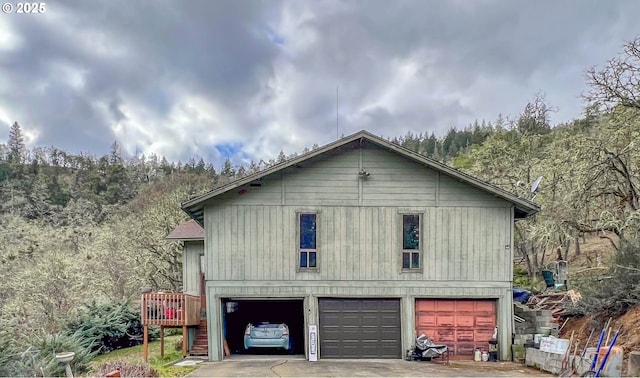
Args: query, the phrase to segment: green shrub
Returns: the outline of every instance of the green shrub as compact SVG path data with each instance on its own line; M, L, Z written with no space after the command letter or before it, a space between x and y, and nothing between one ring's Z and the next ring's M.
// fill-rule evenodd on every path
M572 314L582 315L595 313L608 316L614 316L622 314L632 307L640 302L640 239L633 242L623 242L612 260L609 270L605 276L592 278L583 280L580 284L579 290L583 299L569 309Z
M119 370L122 377L160 377L159 373L148 364L136 364L122 360L120 361L108 362L100 366L95 374L98 377L105 377L108 373Z
M54 354L65 352L74 352L75 356L70 365L74 374L83 374L89 371L89 363L94 355L91 343L77 334L70 335L61 333L52 335L44 332L37 332L29 337L24 344L14 341L9 344L10 355L3 362L0 368L0 376L65 376L65 365L58 362Z
M514 281L513 283L514 287L522 288L537 293L543 291L545 287L544 283L541 277L537 276L529 277L527 270L519 264L514 264L513 273L513 277Z
M165 335L167 336L171 336L182 335L182 328L166 328L165 331Z
M13 361L15 360L18 353L18 348L16 348L16 340L13 331L14 327L12 323L9 319L0 319L2 326L0 329L0 377L13 376L17 375L12 370Z
M68 333L78 333L84 338L95 342L95 350L100 353L104 353L118 349L133 346L141 343L143 330L139 310L131 307L128 300L118 304L98 304L94 301L78 311L76 318L68 322L65 327ZM150 328L150 340L157 337L157 330Z

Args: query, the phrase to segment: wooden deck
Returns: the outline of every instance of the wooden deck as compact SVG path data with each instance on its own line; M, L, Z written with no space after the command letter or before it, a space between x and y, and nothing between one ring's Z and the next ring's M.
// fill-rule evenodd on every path
M182 327L182 334L186 336L188 326L198 326L200 323L200 313L201 305L199 296L191 295L183 293L142 293L141 310L141 315L143 327L143 357L146 362L148 358L148 326L160 326L161 348L161 356L164 356L164 328ZM187 354L187 337L182 337L182 352L184 358Z
M200 324L200 297L183 293L142 293L141 312L143 325L158 325L168 327L193 326Z

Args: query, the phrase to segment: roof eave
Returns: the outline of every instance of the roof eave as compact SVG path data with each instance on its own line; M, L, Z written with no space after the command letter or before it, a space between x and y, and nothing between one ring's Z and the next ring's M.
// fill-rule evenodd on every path
M456 169L417 153L404 147L389 142L366 131L360 131L350 136L340 139L329 144L261 171L232 182L226 185L181 203L181 208L193 219L203 226L201 219L197 213L203 212L203 207L194 212L192 210L196 205L201 204L219 195L271 174L295 165L312 158L360 139L365 138L370 142L391 150L431 168L444 173L503 199L510 202L524 213L526 218L542 210L539 206L532 202L518 197L509 192L474 177Z
M352 142L366 136L374 136L368 132L362 131L352 135L333 142L320 148L278 164L264 170L234 181L221 187L199 196L193 198L182 203L181 208L187 212L191 216L187 210L193 206L206 201L221 194L234 189L258 179L300 163L334 149Z
M190 238L172 237L167 237L166 240L185 241L204 241L204 237L194 237Z

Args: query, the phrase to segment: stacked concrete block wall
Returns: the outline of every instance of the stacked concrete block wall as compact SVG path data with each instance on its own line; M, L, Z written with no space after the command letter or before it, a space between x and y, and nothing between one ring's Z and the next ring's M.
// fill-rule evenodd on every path
M535 310L536 333L543 333L542 330L544 328L551 328L551 335L557 336L559 327L557 323L552 323L552 310Z
M512 356L512 360L515 362L519 362L524 363L525 355L525 345L529 342L533 342L533 334L514 334L513 345L511 346Z
M564 354L553 353L540 351L539 349L531 348L527 348L525 361L527 366L534 367L553 374L559 374L562 370L562 361L564 357ZM574 364L578 377L590 370L591 359L576 356L575 359ZM570 356L568 367L572 366L570 363L574 356Z
M519 303L514 303L514 315L525 320L522 322L515 321L515 327L514 331L516 335L532 334L542 334L545 327L551 329L551 336L557 336L559 327L558 324L552 322L552 310L535 310Z
M524 322L520 322L516 321L514 331L516 335L528 334L532 334L536 333L535 325L536 323L535 312L530 310L528 307L519 303L515 302L514 305L514 315L524 320Z
M534 367L553 374L559 374L562 370L562 361L565 355L558 353L545 352L534 348L526 348L526 355L525 362L527 366ZM595 355L593 351L587 353L585 358L569 355L569 362L566 369L570 369L574 365L577 375L581 376L589 370ZM601 374L607 377L618 377L622 376L622 372L623 354L621 349L620 352L615 354L613 358L611 356ZM600 366L601 358L599 358L597 364L596 369ZM575 362L571 366L571 360Z

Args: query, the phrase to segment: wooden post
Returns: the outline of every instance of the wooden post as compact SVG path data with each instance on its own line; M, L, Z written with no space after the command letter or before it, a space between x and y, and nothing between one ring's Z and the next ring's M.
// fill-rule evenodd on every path
M148 325L145 324L143 327L143 358L145 362L148 362Z
M223 341L223 347L225 355L225 357L227 357L231 356L230 350L227 342L226 337Z
M640 376L640 351L632 351L629 353L628 366L628 370L627 372L628 376L635 377Z
M161 357L164 357L164 326L162 326L160 327L160 331L161 349Z
M188 335L186 323L183 322L182 331L182 352L183 358L187 356L187 337Z

